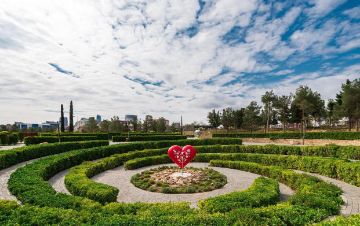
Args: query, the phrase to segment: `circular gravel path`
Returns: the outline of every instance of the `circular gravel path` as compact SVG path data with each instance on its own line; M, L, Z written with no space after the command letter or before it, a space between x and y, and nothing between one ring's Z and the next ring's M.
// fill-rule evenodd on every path
M13 200L17 201L16 197L12 195L8 189L8 181L10 177L11 174L19 168L34 161L35 160L31 160L17 164L5 169L1 170L0 171L0 199L7 200Z
M136 187L130 182L131 177L135 174L152 168L156 168L160 166L174 166L174 164L164 164L145 167L134 170L125 170L123 166L112 169L99 174L92 178L96 182L107 184L119 188L119 193L117 199L118 202L177 202L183 201L190 202L192 207L196 207L199 200L228 193L235 191L239 191L247 189L259 175L234 169L215 167L209 167L209 163L190 163L188 166L200 168L208 167L218 171L227 177L228 183L222 188L207 192L188 194L170 194L156 193L143 190ZM294 193L289 187L280 183L281 199L285 200Z

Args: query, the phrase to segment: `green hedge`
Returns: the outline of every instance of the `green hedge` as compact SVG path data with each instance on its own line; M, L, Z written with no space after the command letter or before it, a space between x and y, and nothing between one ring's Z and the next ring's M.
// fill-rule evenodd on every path
M118 153L124 153L136 150L141 150L147 148L154 148L169 147L175 144L180 145L184 145L188 144L193 145L201 145L221 143L226 144L241 144L241 140L237 139L206 139L202 140L177 140L173 141L141 142L122 144L86 149L76 150L44 158L18 169L12 174L8 183L10 192L16 196L21 202L26 203L35 204L41 206L46 206L76 209L86 209L93 208L97 202L93 202L90 200L75 196L71 196L56 192L47 182L48 179L59 172L79 164L84 161L92 160L112 155Z
M41 157L60 153L65 152L72 150L79 149L95 147L100 146L105 146L110 143L107 141L83 141L79 142L68 142L53 144L48 144L34 145L22 147L10 150L0 151L0 169L4 169L11 166L22 162Z
M137 135L135 136L113 136L112 139L113 142L117 142L132 141L150 141L167 140L179 140L188 138L186 136L178 135L147 135L145 136L141 135Z
M4 131L0 132L0 145L13 145L18 143L19 139L19 137L17 133L12 133L7 131Z
M360 162L353 162L346 160L337 159L333 158L311 157L303 156L294 156L266 154L252 154L246 153L224 154L220 154L212 153L210 154L198 154L195 159L197 161L207 162L213 159L232 160L238 160L243 161L254 162L267 165L275 165L287 168L301 170L308 172L316 173L327 176L347 182L356 186L360 186Z
M303 135L302 133L292 132L286 133L282 133L278 132L280 133L217 133L213 134L213 137L227 137L248 138L260 138L281 139L302 139ZM345 140L356 140L360 139L360 132L309 132L305 134L305 139L324 139Z
M270 154L293 155L313 156L332 157L336 158L351 159L360 160L360 147L356 146L339 146L335 145L317 146L300 146L278 145L239 145L237 146L218 146L217 148L213 147L199 147L198 151L203 152L221 152L251 153ZM204 151L208 148L209 150Z
M30 145L44 143L55 143L59 142L59 138L50 136L48 137L42 136L38 136L36 137L28 137L24 138L24 142L26 145ZM82 141L99 140L108 140L106 139L101 139L95 136L63 136L65 137L60 137L60 142Z
M200 200L198 204L199 208L207 212L213 213L218 212L227 212L234 209L243 208L251 208L269 205L275 204L280 200L280 196L279 183L272 179L262 177L258 177L254 182L247 190L239 192L235 192L210 198L204 200Z
M95 137L99 140L104 140L109 139L109 134L107 133L73 133L67 132L65 133L60 133L60 138L61 137L76 137L74 136L83 137L88 136ZM58 137L59 135L58 133L40 133L40 136L43 137Z

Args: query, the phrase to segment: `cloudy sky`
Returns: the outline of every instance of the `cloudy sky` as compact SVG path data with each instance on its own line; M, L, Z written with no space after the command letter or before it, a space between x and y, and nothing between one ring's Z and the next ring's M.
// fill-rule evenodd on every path
M273 89L276 94L290 94L302 83L320 92L324 99L334 98L344 80L360 78L360 0L290 0L286 1L252 0L211 0L207 1L183 0L50 0L1 0L0 13L0 123L27 122L41 122L47 120L58 120L61 102L67 110L70 99L74 101L75 114L77 118L93 116L100 113L106 119L114 115L137 114L143 119L145 114L151 114L156 117L163 116L177 122L182 114L185 122L198 121L206 122L206 112L213 108L244 107L252 100L258 100L266 90Z

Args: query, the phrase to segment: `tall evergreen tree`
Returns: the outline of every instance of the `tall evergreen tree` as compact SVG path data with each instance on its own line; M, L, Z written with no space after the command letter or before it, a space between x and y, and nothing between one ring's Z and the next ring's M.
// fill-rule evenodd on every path
M73 103L71 100L70 105L69 120L69 132L73 132L74 131L73 116Z
M61 113L60 122L61 128L61 132L65 132L65 126L64 117L64 113L63 104L61 104Z

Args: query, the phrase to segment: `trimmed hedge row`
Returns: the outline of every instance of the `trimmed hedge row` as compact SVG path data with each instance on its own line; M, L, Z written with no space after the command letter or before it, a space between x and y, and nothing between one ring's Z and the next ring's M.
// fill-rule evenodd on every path
M147 148L155 148L168 147L175 144L182 145L188 144L193 145L201 145L221 143L227 144L228 143L241 144L241 140L237 139L205 139L203 140L188 140L168 141L146 142L141 142L122 144L86 149L76 150L44 158L16 170L11 176L8 183L10 192L15 195L18 199L24 203L28 203L43 206L57 207L73 209L91 209L97 206L98 202L96 202L76 196L71 196L56 192L47 182L48 179L59 172L81 163L82 162L102 158L118 153L125 153L130 151L139 150Z
M303 135L302 133L292 132L288 133L217 133L213 134L213 137L227 137L248 138L260 138L281 139L302 139ZM356 140L360 139L360 132L309 132L305 134L305 139L324 139L345 140Z
M95 136L68 136L60 137L60 139L58 137L53 137L51 136L47 137L41 136L37 136L39 137L28 137L24 138L24 142L26 145L30 145L44 143L58 143L59 141L60 140L60 142L82 141L99 140L108 140L107 138L105 139L101 139Z
M316 173L327 176L347 182L356 186L360 186L360 162L353 162L345 160L330 158L299 156L276 155L270 154L252 154L246 153L224 154L217 154L213 153L209 154L198 154L194 160L206 162L213 159L232 160L238 160L243 161L254 162L267 165L275 165L287 168L301 170L308 172Z
M145 136L141 135L138 135L134 136L113 136L112 139L113 142L117 142L132 141L150 141L167 140L180 140L188 138L186 137L188 136L176 135L147 135Z
M294 173L294 172L277 167L269 166L264 166L254 163L231 162L231 163L222 161L218 162L212 161L211 165L227 164L231 165L225 167L235 168L230 164L236 164L236 168L248 171L265 175L282 181L298 191L293 197L297 197L290 202L263 208L247 209L249 208L240 209L224 214L209 214L189 209L185 207L179 211L175 208L173 212L170 204L165 204L154 211L151 211L151 204L148 211L141 212L137 211L136 216L132 215L119 215L122 210L118 211L118 207L122 208L127 205L116 203L112 203L104 207L91 211L79 211L61 209L32 207L26 206L20 207L13 202L5 207L1 204L2 217L0 222L10 224L54 224L67 225L71 224L124 225L231 225L235 224L242 225L302 225L320 221L330 214L336 213L342 200L339 198L340 190L334 186L321 181L313 177Z
M299 174L281 167L275 166L269 166L261 165L257 163L238 161L210 160L210 166L233 168L231 169L237 169L263 175L277 180L289 186L293 189L297 191L290 199L289 202L293 205L304 206L315 209L325 210L328 215L339 214L340 206L343 202L340 196L343 191L334 185L325 182L315 177L304 174Z
M276 145L242 145L240 146L220 146L216 148L219 152L253 153L268 154L295 155L310 156L332 157L336 158L351 159L360 160L360 147L356 146L340 146L336 145L316 146L298 146ZM204 149L209 149L214 150L214 147L200 147L198 151L205 152L210 152L211 150L205 151L201 151ZM217 151L211 151L211 152L215 153Z
M58 144L45 144L22 147L10 150L0 151L0 169L4 169L16 164L33 159L45 156L56 154L73 150L77 149L81 149L102 146L106 146L110 143L107 141L84 141L80 142L66 142Z
M199 201L198 205L200 209L210 213L221 212L226 212L230 211L234 209L243 208L251 208L270 205L275 204L280 200L280 194L279 183L275 180L263 177L258 177L254 182L246 191L236 192L214 197Z
M4 131L0 132L0 145L13 145L18 143L19 139L19 137L17 133L12 133L7 131Z

